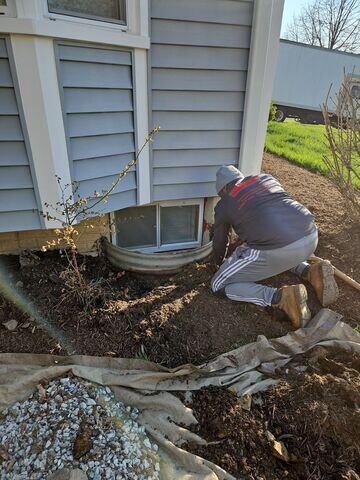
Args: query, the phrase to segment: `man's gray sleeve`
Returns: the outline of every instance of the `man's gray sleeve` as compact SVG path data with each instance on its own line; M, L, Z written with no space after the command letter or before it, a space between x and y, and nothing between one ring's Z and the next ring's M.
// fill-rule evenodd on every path
M230 225L228 222L224 213L224 210L221 199L215 208L215 221L214 225L213 248L216 265L220 265L225 257L227 248L229 243L229 235Z

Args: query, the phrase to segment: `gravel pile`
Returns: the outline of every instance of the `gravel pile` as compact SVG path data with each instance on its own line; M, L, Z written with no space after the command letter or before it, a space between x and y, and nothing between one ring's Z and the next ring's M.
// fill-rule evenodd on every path
M81 469L91 480L159 480L159 468L158 446L150 441L145 433L145 429L136 422L138 411L115 400L111 390L74 377L56 378L45 385L38 385L37 390L29 399L21 403L16 403L9 408L0 412L0 480L50 480L61 469Z

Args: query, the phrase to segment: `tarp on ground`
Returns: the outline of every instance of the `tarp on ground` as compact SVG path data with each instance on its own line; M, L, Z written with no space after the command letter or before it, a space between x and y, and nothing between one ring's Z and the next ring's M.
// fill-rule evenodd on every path
M197 390L204 386L231 386L239 395L256 392L268 387L275 382L264 373L273 371L276 367L284 365L297 355L305 352L317 346L342 348L351 351L360 352L360 336L349 326L341 320L341 316L327 309L323 309L311 321L308 326L271 341L260 335L256 341L221 355L199 367L190 364L171 369L146 361L134 359L121 359L104 357L72 356L67 357L35 354L0 354L0 410L17 401L23 401L32 393L40 381L69 373L112 388L117 398L126 404L139 409L141 413L137 421L145 427L148 434L158 443L161 462L161 479L210 480L234 479L231 475L212 463L187 452L180 447L186 441L206 442L185 428L196 422L191 410L170 392Z

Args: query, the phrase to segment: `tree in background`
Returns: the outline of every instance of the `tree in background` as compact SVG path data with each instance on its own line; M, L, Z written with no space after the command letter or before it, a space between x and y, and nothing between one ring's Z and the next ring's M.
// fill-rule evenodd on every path
M355 53L360 53L360 0L314 0L304 7L298 15L294 15L292 22L288 24L285 35L287 39L312 45L338 50L342 50Z

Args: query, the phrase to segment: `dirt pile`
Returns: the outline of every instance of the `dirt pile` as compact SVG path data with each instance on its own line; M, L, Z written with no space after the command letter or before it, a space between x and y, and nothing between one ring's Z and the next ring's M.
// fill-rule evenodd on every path
M253 396L250 412L241 407L241 400L227 390L216 388L203 389L193 394L192 407L199 424L194 430L209 442L208 446L187 446L191 451L218 464L235 476L253 480L301 479L305 480L357 479L356 474L360 474L360 356L317 348L307 357L298 358L295 362L278 373L282 381L268 391ZM269 431L288 453L290 458L286 461L277 458L269 438Z

